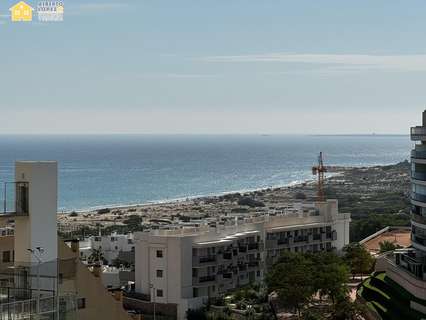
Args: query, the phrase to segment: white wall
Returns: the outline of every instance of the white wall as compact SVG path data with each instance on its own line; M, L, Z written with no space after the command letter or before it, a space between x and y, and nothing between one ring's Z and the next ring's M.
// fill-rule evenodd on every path
M52 161L46 162L18 161L15 167L15 180L29 183L29 217L20 217L16 219L15 244L15 261L20 262L28 262L37 263L37 259L27 251L34 248L41 247L45 250L41 257L43 262L56 260L58 256L57 239L57 203L58 199L57 174L57 163Z

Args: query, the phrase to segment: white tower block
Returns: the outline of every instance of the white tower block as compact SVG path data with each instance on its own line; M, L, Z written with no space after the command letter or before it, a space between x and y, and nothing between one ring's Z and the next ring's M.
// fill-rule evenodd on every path
M37 246L43 248L44 253L40 256L43 262L51 262L57 260L58 256L57 233L57 213L58 191L58 169L57 162L51 161L18 161L15 165L15 182L28 182L28 216L16 216L15 223L15 265L20 265L28 263L35 264L38 262L36 257L30 253L28 249L36 250Z

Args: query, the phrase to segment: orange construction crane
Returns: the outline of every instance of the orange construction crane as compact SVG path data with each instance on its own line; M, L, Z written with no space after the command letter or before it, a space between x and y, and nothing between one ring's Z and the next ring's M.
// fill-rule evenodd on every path
M324 188L325 174L328 170L329 169L325 166L324 165L323 158L323 154L321 151L318 158L318 165L312 167L312 171L313 175L317 175L318 177L318 188L317 193L318 201L322 202L325 201L325 193Z

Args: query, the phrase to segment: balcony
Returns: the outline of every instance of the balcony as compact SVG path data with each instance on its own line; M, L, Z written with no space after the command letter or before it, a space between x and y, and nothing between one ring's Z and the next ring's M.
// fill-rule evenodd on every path
M211 282L216 280L216 279L215 275L209 275L207 276L203 276L199 278L198 282L201 283Z
M424 258L417 256L416 251L411 249L402 249L386 255L385 259L393 265L395 265L404 270L414 277L422 280L424 279L423 270L423 266L425 262Z
M278 241L275 239L267 239L266 242L266 248L269 249L273 249L277 247L278 245Z
M247 264L239 264L238 266L238 270L241 271L246 271L247 269Z
M415 222L425 225L426 225L426 217L423 216L415 213L413 211L411 214L411 219Z
M25 216L29 214L29 182L6 182L3 187L2 198L1 200L3 205L0 210L0 214L7 216Z
M412 170L411 174L411 178L415 180L417 180L426 181L426 173L420 172L413 172Z
M411 157L417 159L426 159L426 151L420 151L412 150L411 153Z
M308 236L296 236L294 239L294 243L305 242L308 240Z
M247 251L247 245L240 245L238 248L239 253L246 253Z
M233 256L232 252L224 252L223 255L223 259L228 260L232 260Z
M282 239L278 239L277 242L278 245L288 245L289 243L289 239L287 238L280 238Z
M426 196L421 194L412 192L411 195L411 199L417 201L426 203Z
M212 255L208 255L206 256L200 256L198 260L199 260L199 263L203 263L216 262L216 256Z
M259 260L253 260L248 262L248 267L251 268L257 268L261 265L260 264Z
M411 240L415 243L419 244L426 247L426 241L425 236L418 235L414 234L411 235Z
M247 246L248 251L257 250L259 249L259 243L249 243Z
M426 140L426 127L418 126L414 127L411 127L410 132L411 136L411 140L416 141L421 141Z

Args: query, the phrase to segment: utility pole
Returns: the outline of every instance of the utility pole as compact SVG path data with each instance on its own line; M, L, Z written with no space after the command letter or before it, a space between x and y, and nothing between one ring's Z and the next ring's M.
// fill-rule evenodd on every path
M153 320L156 320L156 301L155 299L156 295L155 288L153 284L150 284L150 288L152 289L153 295Z

